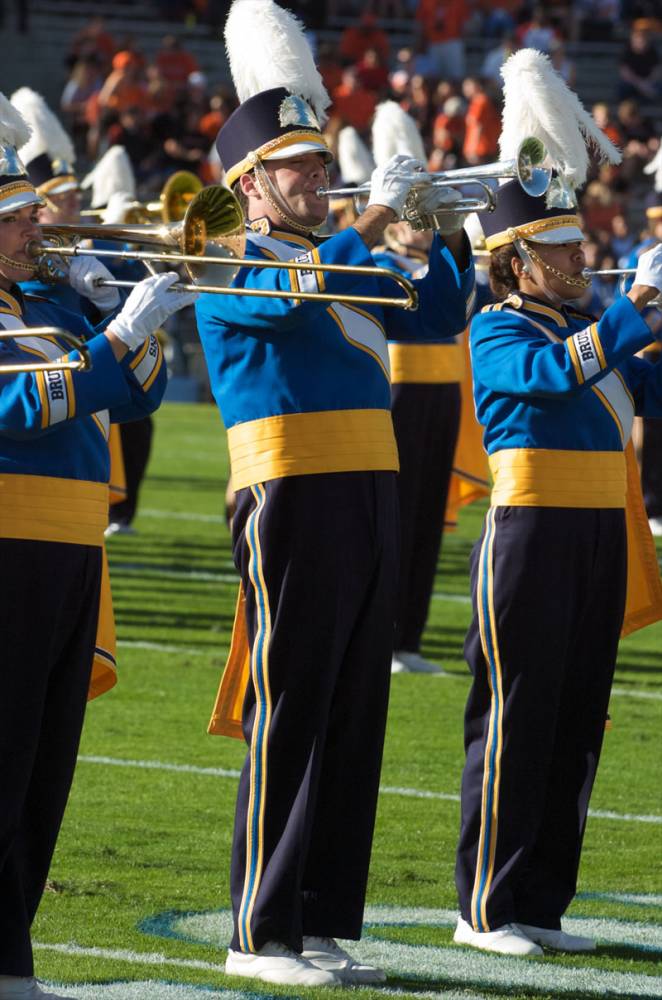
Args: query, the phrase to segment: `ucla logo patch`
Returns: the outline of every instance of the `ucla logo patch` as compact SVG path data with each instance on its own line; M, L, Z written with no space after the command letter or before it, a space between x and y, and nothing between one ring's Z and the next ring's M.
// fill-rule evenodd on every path
M282 129L288 126L298 126L311 128L321 131L319 123L310 105L300 97L296 95L290 95L284 98L279 107L279 123Z

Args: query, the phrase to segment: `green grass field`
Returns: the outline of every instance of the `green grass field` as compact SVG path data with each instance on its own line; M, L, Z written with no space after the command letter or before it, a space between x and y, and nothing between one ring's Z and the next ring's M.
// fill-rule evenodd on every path
M38 976L85 1000L192 1000L205 989L207 997L298 996L297 990L246 987L222 974L229 926L228 868L236 778L244 750L238 742L205 734L230 634L237 586L221 507L228 461L216 410L209 406L165 405L156 417L155 449L143 489L136 535L111 538L109 552L118 631L120 681L115 689L89 706L74 786L44 900L33 929ZM594 956L520 960L486 955L452 945L455 899L452 867L459 819L458 792L462 761L462 713L470 680L460 652L469 617L467 562L485 508L478 505L463 512L459 532L446 538L424 650L448 668L449 678L403 675L394 677L364 938L355 952L385 964L390 977L385 988L358 991L367 1000L385 993L416 997L508 998L662 997L662 815L660 735L662 719L662 623L622 642L611 710L613 728L607 735L585 843L578 896L569 915L569 928L596 934L601 944ZM315 991L324 1000L337 991Z

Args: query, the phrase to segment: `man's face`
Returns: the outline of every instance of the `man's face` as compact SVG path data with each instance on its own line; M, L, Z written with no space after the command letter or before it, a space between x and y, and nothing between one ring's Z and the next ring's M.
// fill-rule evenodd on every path
M280 194L291 215L303 225L313 228L325 221L328 211L328 197L316 195L317 188L329 186L325 162L322 154L313 152L279 160L265 161L264 165L273 185Z
M43 225L74 224L80 221L81 196L78 189L74 189L59 194L49 195L48 199L54 208L44 205L39 212L39 222Z
M31 262L26 253L26 246L29 240L41 241L41 233L38 223L39 204L32 204L14 211L0 214L0 254L24 264ZM14 283L25 280L29 277L28 273L5 262L0 260L0 287L7 289Z

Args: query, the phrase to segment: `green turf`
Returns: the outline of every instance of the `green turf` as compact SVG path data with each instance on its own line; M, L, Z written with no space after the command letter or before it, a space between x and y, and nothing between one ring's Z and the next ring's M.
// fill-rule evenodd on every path
M38 976L59 983L141 981L198 984L218 990L237 989L237 982L221 975L225 941L172 931L172 913L217 911L228 906L228 869L236 779L190 772L118 766L91 761L92 757L236 770L243 761L241 744L205 733L230 634L237 588L222 510L228 456L215 408L170 404L157 413L154 452L142 494L136 536L113 536L109 550L119 643L120 682L113 692L90 704L75 782L47 890L33 930L36 943L146 953L212 964L216 969L142 963L138 956L84 955L37 949ZM467 562L473 539L479 534L484 505L463 512L458 532L446 538L424 651L447 666L449 678L403 675L394 677L382 785L457 795L462 764L462 714L470 680L460 652L470 613L467 597ZM468 951L452 946L450 926L424 926L415 915L396 926L372 929L372 939L403 947L403 966L388 984L394 989L470 997L536 998L654 995L636 984L605 986L601 973L640 975L652 985L662 950L613 944L586 958L554 957L518 963L512 986L495 984L464 959ZM370 905L454 909L453 864L460 809L455 799L423 799L383 793L380 800L368 899ZM620 920L662 932L661 823L592 818L589 822L573 916ZM662 700L614 695L610 709L615 725L608 735L591 809L638 816L661 816L659 739ZM662 693L662 623L622 642L616 681L618 691ZM552 977L574 969L577 986L557 992ZM539 983L518 986L517 969L541 969ZM440 951L439 966L425 972L423 944ZM599 894L654 894L629 903ZM254 993L295 996L297 991L265 988ZM361 996L378 997L381 992L365 989ZM326 1000L331 990L314 994Z

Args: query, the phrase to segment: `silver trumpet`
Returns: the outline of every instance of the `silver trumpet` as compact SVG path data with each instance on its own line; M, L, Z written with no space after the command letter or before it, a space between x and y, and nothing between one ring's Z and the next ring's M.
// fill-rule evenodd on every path
M636 268L584 269L583 276L589 278L600 276L620 276L620 280L619 284L621 292L624 294L626 290L625 288L626 276L636 274ZM649 305L662 310L662 291L655 298L650 301Z
M498 194L489 184L488 180L517 179L524 191L533 198L546 193L550 185L552 170L541 165L548 154L544 145L538 138L530 137L523 140L514 159L438 172L413 172L411 177L412 185L403 210L402 219L408 222L414 230L436 229L434 214L421 213L420 196L431 188L454 187L461 185L477 185L483 189L483 197L463 197L451 205L439 207L439 214L494 211ZM328 189L320 188L315 191L319 197L354 197L357 201L370 195L370 182L353 188Z

